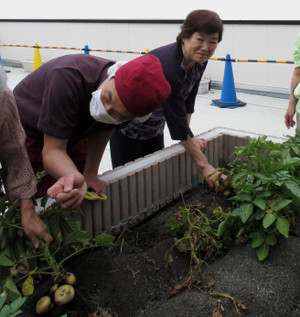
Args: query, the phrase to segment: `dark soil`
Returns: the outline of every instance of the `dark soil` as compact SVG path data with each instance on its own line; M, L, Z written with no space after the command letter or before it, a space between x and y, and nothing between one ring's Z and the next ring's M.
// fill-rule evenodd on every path
M67 312L69 317L102 316L135 317L174 317L185 316L190 317L249 316L253 317L266 316L279 317L283 316L292 317L300 316L300 236L290 235L289 239L281 238L265 261L259 262L254 251L248 242L237 246L202 268L205 281L203 285L195 283L192 287L183 289L175 295L170 296L176 284L181 284L188 275L190 267L189 255L180 253L175 248L172 252L173 261L167 270L166 252L172 248L174 237L169 235L165 222L175 214L183 204L182 198L157 213L136 227L124 231L119 238L122 247L113 249L99 249L83 253L72 260L68 268L77 276L76 297L66 310L57 312L50 316L61 316ZM225 210L230 203L221 195L210 192L207 188L200 186L184 195L185 204L199 204L201 210L210 215L213 209L220 206ZM49 290L50 281L46 281L37 290L37 294L28 299L20 316L35 316L33 307L37 299ZM300 223L299 218L295 225L296 229L300 231Z

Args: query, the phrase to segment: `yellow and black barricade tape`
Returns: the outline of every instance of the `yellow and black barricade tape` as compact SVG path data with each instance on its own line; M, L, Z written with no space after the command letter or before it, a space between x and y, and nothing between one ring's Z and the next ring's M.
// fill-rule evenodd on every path
M32 45L26 45L8 44L0 44L0 47L10 47L29 48L49 49L53 49L72 50L90 52L94 52L113 53L119 53L138 54L145 54L147 51L147 49L143 52L127 50L119 50L99 49L91 49L87 47L81 48L72 47L56 46L52 46Z
M229 59L229 60L225 58L219 58L211 57L210 60L219 61L227 61L234 62L238 62L261 63L269 63L286 64L294 64L294 62L292 61L275 60L271 60L255 59Z
M70 47L58 46L49 46L31 45L27 45L7 44L0 44L0 47L11 47L30 48L51 49L73 50L79 51L83 51L86 53L92 52L111 53L117 53L138 54L145 54L149 52L149 49L145 49L145 51L139 52L140 51L122 50L98 49L90 49L87 45L83 48ZM294 62L292 61L277 60L257 59L232 59L228 60L225 58L221 58L211 57L210 60L217 61L225 61L249 63L267 63L288 64L294 64Z

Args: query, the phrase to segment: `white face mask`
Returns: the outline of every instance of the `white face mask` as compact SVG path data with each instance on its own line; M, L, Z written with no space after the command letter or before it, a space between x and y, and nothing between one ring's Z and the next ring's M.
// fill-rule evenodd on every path
M101 89L94 91L92 94L92 98L90 102L90 113L93 118L97 121L107 124L111 124L118 125L124 122L118 121L109 115L106 110L102 102L100 97L101 95L102 89Z

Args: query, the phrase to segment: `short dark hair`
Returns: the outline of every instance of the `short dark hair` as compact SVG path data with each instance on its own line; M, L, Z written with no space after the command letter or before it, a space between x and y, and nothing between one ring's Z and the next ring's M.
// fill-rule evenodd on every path
M221 42L222 38L223 30L223 23L221 19L218 14L213 11L207 10L196 10L189 13L181 27L181 31L177 37L177 41L179 44L183 44L183 38L189 38L196 32L201 32L210 34L214 33L218 33L218 42Z

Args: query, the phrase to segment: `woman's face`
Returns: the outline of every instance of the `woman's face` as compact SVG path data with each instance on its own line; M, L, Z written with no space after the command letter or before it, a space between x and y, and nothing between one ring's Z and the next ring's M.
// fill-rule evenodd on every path
M196 62L201 63L205 62L213 55L216 48L218 44L218 33L209 34L205 33L196 32L189 38L184 38L183 41L182 48L185 62L185 66L188 68L192 67Z

